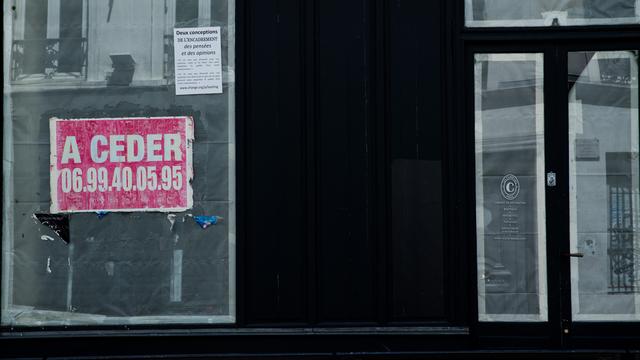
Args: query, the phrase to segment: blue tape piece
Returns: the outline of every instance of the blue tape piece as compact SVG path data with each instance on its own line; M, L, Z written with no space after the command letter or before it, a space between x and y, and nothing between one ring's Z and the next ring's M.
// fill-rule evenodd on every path
M106 211L98 211L96 212L98 219L102 220L100 219L102 219L108 215L110 213Z
M193 217L195 221L201 228L205 229L209 227L210 226L215 225L219 222L220 218L217 216L195 216Z

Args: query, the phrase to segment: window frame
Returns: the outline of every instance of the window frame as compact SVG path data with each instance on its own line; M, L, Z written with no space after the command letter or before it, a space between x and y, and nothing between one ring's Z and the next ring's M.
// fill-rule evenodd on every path
M532 29L533 28L544 28L557 27L564 28L601 26L605 27L628 26L633 26L640 25L640 0L636 0L635 17L619 18L605 18L601 19L587 18L582 18L566 19L566 24L560 24L556 26L552 19L521 19L499 20L471 20L473 4L475 0L464 0L463 9L463 24L466 29L484 29L488 28L497 29L522 28Z

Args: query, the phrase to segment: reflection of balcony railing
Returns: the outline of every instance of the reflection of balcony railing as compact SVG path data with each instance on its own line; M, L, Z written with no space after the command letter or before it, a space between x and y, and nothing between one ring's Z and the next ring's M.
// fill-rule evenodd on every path
M173 35L164 35L164 68L163 72L165 81L166 80L169 82L173 82L174 76L174 40Z
M44 76L45 79L52 79L60 75L70 76L81 79L86 79L87 69L87 53L88 47L86 38L63 38L61 39L46 39L14 40L12 46L11 75L11 81L29 79L27 78Z
M609 186L609 226L608 230L609 238L608 253L609 261L609 293L613 294L622 293L634 293L640 291L639 286L640 264L638 263L640 250L636 244L636 235L640 229L637 228L637 210L633 209L634 199L638 197L638 190L632 190L625 186Z
M637 291L636 274L636 251L634 248L634 234L633 230L623 229L609 229L610 241L608 252L610 271L609 269L610 283L609 289L610 293L632 293Z

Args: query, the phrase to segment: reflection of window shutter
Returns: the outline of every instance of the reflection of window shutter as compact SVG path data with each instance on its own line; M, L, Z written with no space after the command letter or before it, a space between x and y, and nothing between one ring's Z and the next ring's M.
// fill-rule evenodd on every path
M176 0L176 10L175 27L198 27L198 16L199 0Z
M35 74L44 73L45 61L46 61L45 44L47 29L47 0L32 0L26 2L25 14L24 45L24 54L22 68L22 72L26 74Z
M82 37L82 20L83 0L65 0L60 3L60 38L78 38Z
M63 0L60 5L60 40L59 49L58 72L68 73L73 72L81 72L83 62L82 41L82 22L83 0Z
M34 39L42 39L46 38L47 24L47 0L32 0L26 2L25 17L25 25L24 38L29 40Z
M84 77L86 73L86 41L83 37L84 32L83 15L83 3L87 0L66 0L60 1L30 0L25 2L23 31L22 40L14 41L12 52L12 80L21 80L25 77L44 75L44 79L51 79L58 73L69 74L75 77Z

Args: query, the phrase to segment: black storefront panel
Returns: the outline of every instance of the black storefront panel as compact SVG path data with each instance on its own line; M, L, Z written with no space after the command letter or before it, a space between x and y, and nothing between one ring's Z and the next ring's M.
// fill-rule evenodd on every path
M636 5L624 1L556 3L540 1L516 8L500 1L265 1L151 0L136 2L49 1L18 0L5 6L5 96L4 133L5 172L2 275L3 319L0 357L67 357L72 356L274 358L515 358L635 358L637 326L634 322L582 322L572 319L571 261L579 261L570 241L568 118L565 77L572 88L571 58L595 52L635 49ZM49 213L49 117L76 118L187 116L194 118L194 207L185 213L90 213L68 215L69 243L39 218ZM545 169L526 175L537 154L514 145L513 157L497 150L483 155L486 173L485 202L501 203L505 165L516 176L529 207L519 215L530 224L545 222L546 263L532 264L527 254L538 254L541 234L524 237L528 245L518 248L516 242L486 245L486 255L501 262L489 272L479 272L477 220L477 155L475 149L476 55L540 54L544 68L544 103ZM222 26L223 94L176 96L173 28ZM486 132L488 137L528 122L513 100L531 97L529 83L518 81L500 84L483 101L483 111L497 113L507 104L515 120ZM616 84L605 74L606 86L576 86L582 102L616 103L616 114L634 110L633 82ZM579 162L607 161L612 172L634 172L634 162L623 154L596 157L590 139ZM544 300L549 316L541 321L495 321L508 310L527 315L538 312ZM545 202L527 190L550 172L556 174L557 186L545 188ZM630 271L623 270L616 301L635 297L628 289ZM487 228L491 236L500 237L502 215L498 208ZM221 222L203 229L194 216L215 214ZM608 179L608 186L633 187L625 176ZM512 76L509 66L492 69ZM28 27L21 12L32 13ZM614 219L624 219L624 205ZM626 65L615 70L630 74ZM546 280L548 293L539 289Z

